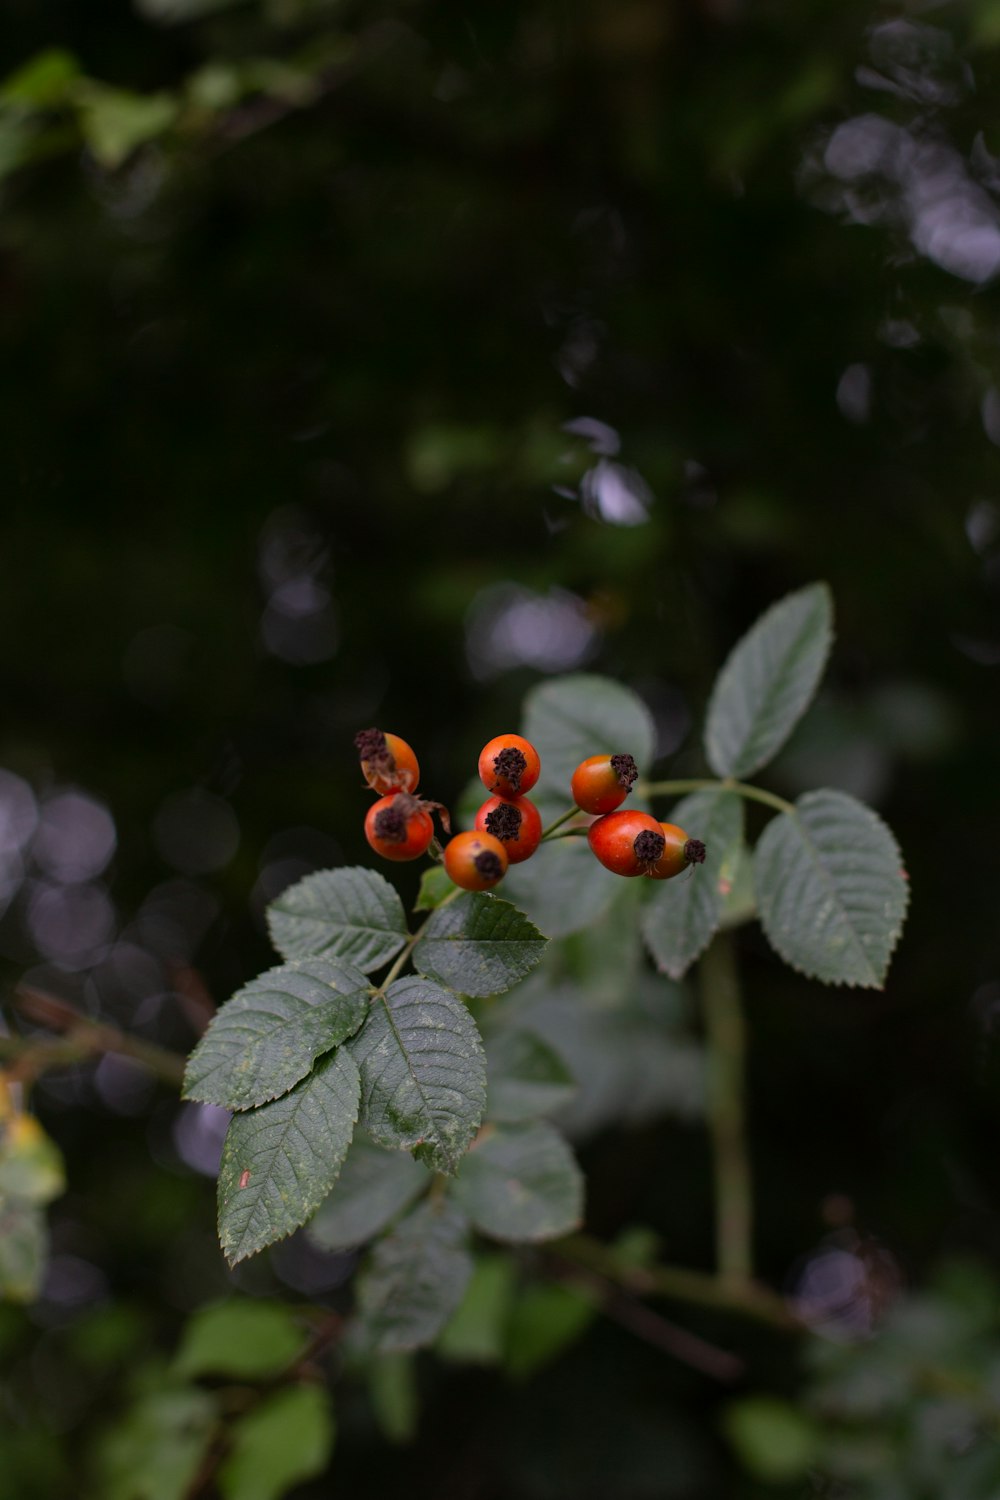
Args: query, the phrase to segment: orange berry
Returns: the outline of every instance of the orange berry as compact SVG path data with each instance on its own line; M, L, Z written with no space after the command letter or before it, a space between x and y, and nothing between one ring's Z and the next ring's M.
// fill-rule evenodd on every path
M507 800L494 796L483 802L476 814L475 829L494 835L503 844L510 864L520 863L532 856L539 844L542 833L542 820L537 808L526 796Z
M584 760L574 771L571 781L571 792L576 805L584 811L593 814L604 814L614 810L624 802L638 776L638 771L634 758L627 754L613 755L595 755Z
M489 792L508 800L528 792L537 782L540 772L540 761L537 751L527 740L517 734L503 734L489 741L480 754L478 765L479 776Z
M699 840L690 839L683 829L669 823L660 823L660 828L665 840L663 853L653 867L643 872L650 878L658 880L670 879L680 873L691 864L704 862L706 855L705 845Z
M400 862L416 859L426 851L433 837L433 824L429 813L407 792L393 792L377 800L369 809L365 819L365 835L371 847L385 858Z
M503 878L508 866L508 854L502 842L488 833L468 830L453 837L444 849L444 866L451 880L461 888L472 891L488 891Z
M354 743L359 753L362 772L369 786L382 795L395 790L414 792L419 782L419 765L414 752L406 741L397 736L373 728L357 733Z
M607 813L588 828L588 839L591 849L602 864L614 873L630 877L647 873L662 855L665 847L665 839L659 823L652 815L636 810L624 810Z

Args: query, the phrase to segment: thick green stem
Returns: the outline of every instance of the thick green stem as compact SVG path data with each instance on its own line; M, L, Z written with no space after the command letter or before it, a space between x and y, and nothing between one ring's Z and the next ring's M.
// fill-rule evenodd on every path
M732 936L727 933L717 933L700 963L700 992L707 1037L707 1107L714 1159L717 1263L720 1278L738 1283L752 1277L752 1190L745 1129L745 1029Z

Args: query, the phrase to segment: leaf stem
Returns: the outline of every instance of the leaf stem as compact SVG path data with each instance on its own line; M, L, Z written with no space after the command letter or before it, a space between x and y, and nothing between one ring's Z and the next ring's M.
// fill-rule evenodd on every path
M385 977L374 993L373 999L383 995L393 981L398 977L434 914L462 893L461 889L456 887L443 898L416 931L410 935L391 966Z
M572 818L580 813L580 809L574 805L574 806L552 822L547 828L543 830L540 841L544 841L552 837L561 826Z
M707 1112L714 1159L717 1264L720 1278L739 1285L752 1277L752 1189L745 1128L745 1065L746 1035L732 938L728 932L715 935L699 966L700 994L706 1029L708 1076Z
M745 799L757 802L787 814L795 814L796 810L794 804L779 796L764 789L732 779L692 778L657 782L637 782L635 790L640 797L682 795L696 791L720 789L734 792Z

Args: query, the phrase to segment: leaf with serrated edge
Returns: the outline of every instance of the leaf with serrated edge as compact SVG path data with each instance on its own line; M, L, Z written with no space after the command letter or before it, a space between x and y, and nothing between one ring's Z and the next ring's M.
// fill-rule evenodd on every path
M717 677L710 700L705 731L705 754L714 771L721 776L746 777L769 762L785 742L811 701L825 666L832 639L832 601L826 584L816 583L787 596L768 609L735 646Z
M558 797L564 806L568 801L571 775L583 759L596 754L628 753L634 757L641 773L646 770L652 759L655 742L655 727L648 709L635 693L616 681L596 674L570 674L536 687L526 697L522 732L536 748L541 760L541 773L532 797L551 800Z
M313 1214L335 1183L351 1141L358 1112L360 1084L357 1066L349 1051L342 1046L319 1063L314 1071L288 1094L257 1109L232 1117L223 1148L218 1185L220 1243L231 1265L292 1233Z
M414 975L395 981L376 1002L365 1025L349 1045L362 1074L361 1123L373 1140L388 1149L406 1149L435 1170L453 1174L482 1119L486 1095L485 1059L479 1033L468 1011L454 995L436 984Z
M343 960L366 972L376 970L398 953L408 938L404 908L394 888L378 873L359 866L314 872L288 888L267 909L267 920L272 942L285 959L296 959L319 955Z
M791 967L825 982L880 989L883 985L889 961L901 932L908 903L908 889L899 849L890 830L873 811L844 792L820 789L806 794L797 801L794 814L779 814L764 830L754 855L754 879L761 925L772 946Z
M357 1290L359 1309L376 1351L384 1353L414 1349L431 1343L460 1303L473 1270L473 1261L467 1247L468 1225L464 1214L448 1200L429 1200L412 1211L392 1233L377 1243L367 1266L359 1278Z
M547 942L538 930L514 905L485 893L466 893L439 909L431 916L413 953L414 968L425 975L472 997L485 997L503 993L527 975L541 959Z
M187 1063L184 1097L241 1111L280 1097L308 1073L316 1058L357 1032L368 1012L371 985L361 971L326 958L312 958L277 967L256 978L221 1007Z
M720 887L720 876L725 860L743 836L743 801L736 793L713 789L694 793L673 808L669 820L706 844L706 862L665 882L643 882L652 887L640 918L642 934L659 970L678 980L705 949L722 921L725 893Z
M357 1131L335 1187L309 1224L307 1234L313 1242L327 1250L345 1249L365 1243L384 1228L429 1186L431 1177L427 1170L406 1153L396 1150L388 1151L374 1145Z
M479 1232L504 1242L539 1242L566 1234L579 1226L583 1214L584 1178L566 1142L557 1130L543 1121L530 1124L486 1128L463 1161L451 1193Z

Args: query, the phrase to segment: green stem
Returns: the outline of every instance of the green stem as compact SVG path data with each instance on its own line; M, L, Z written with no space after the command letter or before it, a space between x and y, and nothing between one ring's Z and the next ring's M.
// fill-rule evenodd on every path
M552 822L547 828L543 830L540 841L544 841L551 837L561 826L575 816L579 814L580 809L574 805L566 812Z
M717 1263L720 1279L741 1284L752 1277L752 1188L745 1132L745 1028L732 939L730 933L717 933L702 959L699 970L701 996L708 1050L707 1107L714 1159Z
M393 981L398 977L427 926L436 912L462 894L461 888L456 887L445 896L415 932L410 935L406 943L394 961L382 982L375 992L375 996L383 995Z
M801 1326L778 1294L752 1279L734 1280L685 1268L660 1265L641 1267L621 1261L614 1248L582 1232L554 1242L548 1248L559 1257L595 1272L636 1295L659 1297L742 1314L775 1327L796 1331Z
M694 778L657 782L637 782L635 790L640 797L684 795L695 791L720 789L734 792L745 799L757 802L787 814L794 814L796 810L794 804L764 789L729 778L720 780L708 778Z

